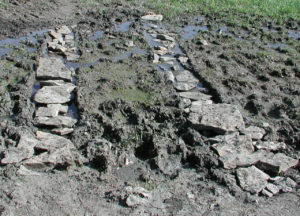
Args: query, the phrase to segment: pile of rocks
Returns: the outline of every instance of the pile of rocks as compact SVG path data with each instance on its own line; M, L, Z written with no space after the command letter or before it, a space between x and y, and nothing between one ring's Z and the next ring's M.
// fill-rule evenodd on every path
M72 82L73 71L67 68L60 56L55 55L51 57L48 56L39 58L39 64L37 70L36 77L41 87L35 94L33 99L36 103L36 109L34 123L42 129L47 128L53 133L61 135L66 135L73 132L73 126L76 124L77 120L66 115L68 111L68 104L74 97L72 93L76 87ZM1 161L2 164L19 163L23 165L22 170L29 168L43 170L50 170L57 167L62 167L66 168L74 163L75 148L72 142L68 139L64 137L52 134L47 132L37 131L35 135L27 130L18 132L20 139L16 145L10 148L4 153L4 157ZM74 45L74 38L71 33L71 31L66 25L48 33L53 37L52 42L48 42L48 49L59 53L63 53L67 57L74 59L76 54L70 52L70 50L77 50L69 47Z
M191 127L203 134L214 135L214 136L205 140L219 156L219 159L224 169L235 170L238 183L243 190L256 194L261 193L270 197L282 191L285 192L291 191L297 185L291 178L279 177L271 178L269 174L275 176L287 171L289 169L298 165L299 160L287 156L279 151L286 149L285 143L274 141L266 141L262 139L266 133L265 129L254 126L245 127L243 117L237 107L233 105L221 103L217 104L212 101L211 95L205 94L206 89L199 87L199 80L189 71L185 68L190 68L188 57L181 51L173 36L161 27L154 24L148 24L146 38L150 38L150 45L153 49L153 63L158 65L165 64L170 65L170 67L164 67L164 72L167 83L172 83L181 98L180 106L188 115L188 121ZM150 21L162 21L157 18ZM147 16L147 20L151 19Z

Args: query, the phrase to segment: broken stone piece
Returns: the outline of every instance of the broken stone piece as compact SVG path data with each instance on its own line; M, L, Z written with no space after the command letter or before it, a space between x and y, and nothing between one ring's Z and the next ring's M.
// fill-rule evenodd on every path
M153 60L154 65L155 64L159 63L159 55L158 55L154 53Z
M269 183L267 184L265 189L272 193L274 195L278 194L280 191L280 189L275 185L271 183Z
M197 106L197 109L191 109L192 113L190 113L188 120L199 130L211 130L218 134L224 134L244 129L245 127L244 121L242 116L240 112L237 107L229 104L205 104Z
M282 153L278 153L271 157L267 157L262 159L257 165L260 169L265 170L271 171L275 173L280 173L285 172L289 169L297 165L299 161L296 159L289 157Z
M271 151L277 151L282 150L286 148L286 144L282 142L270 141L265 141L263 142L259 142L255 144L255 146L257 149L261 149Z
M38 90L34 97L34 99L37 103L50 104L61 104L69 102L71 99L71 93L76 87L76 86L70 83L69 83L58 86L45 86Z
M196 105L197 106L205 104L213 104L213 101L211 100L196 100L198 101L194 101L192 102L192 106L194 106L193 110L196 109Z
M173 42L176 40L174 38L169 36L165 34L158 34L156 37L157 39L170 41Z
M170 71L165 71L164 78L165 78L165 82L170 84L173 83L174 83L174 78L175 80L173 73Z
M51 36L55 39L62 39L63 38L62 34L55 32L57 31L51 30L49 32L50 36Z
M145 15L141 17L141 19L149 21L162 21L163 20L163 16L161 15L151 14L149 15Z
M53 129L50 131L56 134L58 134L62 136L72 133L74 130L73 128L56 128L58 129Z
M56 117L60 113L66 114L68 110L68 106L63 105L59 104L48 104L47 107L39 107L36 112L35 116L40 117Z
M252 135L251 136L251 138L254 140L261 140L265 134L267 132L262 128L254 126L250 126L244 129L246 130L242 131L246 134Z
M66 35L73 33L72 32L69 27L68 27L65 25L62 26L56 29L56 32L61 34Z
M252 166L248 168L239 168L236 173L237 175L238 182L242 189L249 192L253 194L256 194L263 190L266 186L268 182L267 182L270 177L270 176L265 173L254 166Z
M37 172L33 171L30 170L25 167L26 166L21 165L18 171L17 172L18 175L27 176L40 176L41 174Z
M67 48L65 48L65 47L61 45L56 42L48 42L48 46L49 50L62 53L66 52Z
M174 84L174 88L179 91L188 91L194 89L197 85L195 83L179 82L175 82Z
M212 96L210 95L205 94L201 92L182 92L178 93L180 97L187 98L193 100L210 100Z
M57 116L55 117L36 117L35 120L36 124L39 125L51 126L60 128L61 127L67 127L71 128L72 127L76 124L77 120L73 118L66 116Z
M40 131L37 131L36 134L37 137L40 142L33 148L37 149L42 150L50 152L54 151L56 149L61 148L66 146L71 149L74 149L73 144L70 140L65 138L61 136L58 136L53 134Z
M175 59L173 57L165 56L161 56L160 59L160 61L165 62L171 61Z
M37 75L36 73L37 79L61 79L66 81L70 81L72 80L72 76L71 72L65 65L61 59L56 57L52 57L48 58L40 58L39 61L39 65L37 69Z
M273 194L269 191L265 189L263 189L262 192L262 194L268 197L273 197Z
M194 77L191 72L190 72L186 70L180 73L181 74L176 75L176 80L179 82L183 82L196 83L196 84L200 81Z
M178 58L179 62L183 64L187 63L188 59L188 57L181 56L179 57Z

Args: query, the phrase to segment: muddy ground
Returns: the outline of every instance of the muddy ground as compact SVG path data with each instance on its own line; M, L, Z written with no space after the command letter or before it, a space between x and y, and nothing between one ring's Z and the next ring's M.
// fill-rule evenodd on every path
M5 157L5 151L18 143L21 131L35 132L40 129L34 122L35 104L32 98L36 87L36 70L40 57L45 55L49 29L65 25L69 26L74 34L77 52L80 56L79 60L67 62L67 66L75 69L76 92L74 102L75 106L67 114L79 119L72 134L64 136L72 141L77 151L84 158L69 167L56 167L46 172L35 170L28 174L20 174L20 164L1 164L0 215L272 215L300 215L299 186L270 197L245 191L240 186L234 170L225 169L207 140L216 137L215 133L199 131L189 125L187 110L182 108L182 102L172 84L166 83L161 69L153 63L153 50L145 34L146 28L140 17L148 13L147 9L123 3L102 4L99 11L94 5L84 4L80 1L31 1L5 1L7 9L0 11L0 42L0 99L1 159ZM189 60L184 67L192 72L199 80L214 103L225 103L237 106L243 116L246 126L258 126L267 131L262 140L284 142L288 148L280 151L292 158L299 159L300 137L300 22L294 20L278 23L270 18L237 16L235 20L226 19L226 14L199 14L185 15L174 20L165 19L157 24L174 37ZM299 164L278 175L300 182ZM31 31L39 31L37 36L31 36ZM6 38L22 38L11 41ZM278 176L273 173L267 173L272 177ZM45 132L50 128L42 128Z

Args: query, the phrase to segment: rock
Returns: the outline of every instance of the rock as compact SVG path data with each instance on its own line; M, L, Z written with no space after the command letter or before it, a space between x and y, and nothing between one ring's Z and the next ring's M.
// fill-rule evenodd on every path
M62 34L63 35L67 35L72 33L72 31L65 25L63 26L62 26L56 29L56 32Z
M206 40L202 39L200 41L201 46L202 45L207 46L208 44L208 42Z
M126 205L129 207L135 208L139 205L141 205L146 203L144 199L136 195L132 194L130 194L126 199Z
M193 100L210 100L212 96L199 92L182 92L178 93L180 97L187 98Z
M290 157L289 157L282 153L278 153L274 155L272 156L274 157L268 157L261 160L260 161L257 165L260 169L274 172L275 173L280 173L285 172L289 169L297 165L299 161Z
M252 139L255 140L261 140L265 134L267 132L262 128L254 126L250 126L246 128L245 129L243 132L243 133L251 135Z
M164 78L165 78L165 82L169 84L170 84L174 83L174 78L175 80L173 73L170 71L165 71Z
M55 150L60 148L67 147L70 149L74 149L73 143L70 140L63 137L48 133L40 131L37 131L36 133L37 137L40 141L34 148L38 150L41 150L51 152L55 151Z
M277 151L281 150L286 149L286 144L282 142L265 141L263 142L259 142L255 144L255 147L260 150L261 149L271 151Z
M194 83L179 82L175 82L174 84L174 88L177 90L182 91L188 91L194 89L197 85Z
M51 57L49 58L40 58L39 61L39 65L37 69L37 75L36 73L37 79L61 79L67 81L72 81L72 76L71 72L65 65L62 60L56 57Z
M193 101L192 104L193 108L191 109L193 110L197 109L197 106L205 104L213 104L213 101L211 100L196 100L198 101Z
M141 19L149 21L162 21L163 20L163 16L161 15L151 14L149 15L145 15L141 17Z
M62 136L72 133L74 130L73 128L56 128L58 129L53 129L50 131L56 134L58 134Z
M236 173L238 182L242 189L251 193L256 194L263 190L267 184L270 177L269 175L258 169L254 166L252 166L248 168L241 168L237 169Z
M169 154L165 152L166 153L159 154L156 159L156 164L157 166L161 171L163 173L166 175L173 177L177 175L178 173L178 171L181 167L181 158L176 155L169 155Z
M69 42L74 41L74 36L73 35L67 34L67 36L66 34L64 38L66 42Z
M272 181L274 185L278 187L277 188L281 191L286 192L291 192L294 190L292 189L297 187L297 183L293 181L293 180L288 177L282 177L278 176L274 178L272 178L270 179L271 183Z
M191 100L186 98L182 98L179 103L178 107L182 109L183 109L190 106L192 102L191 101Z
M56 42L48 42L48 49L52 51L63 53L67 51L67 47L66 49L63 45L61 45Z
M163 55L167 54L169 52L168 49L162 46L154 46L154 51L156 54Z
M174 57L165 56L161 56L160 59L160 61L165 62L171 61L176 59L172 58Z
M36 117L35 120L36 124L39 125L49 126L60 127L67 127L71 128L72 127L76 124L77 120L73 118L66 116L58 116L54 117Z
M58 38L60 39L53 39L52 42L54 44L59 44L63 46L64 48L65 44L65 40L64 42L63 38Z
M128 207L132 207L134 208L138 206L138 205L142 205L147 203L149 198L151 198L151 196L149 192L145 189L141 187L137 187L133 188L129 186L125 188L127 194L129 194L126 199L126 204Z
M68 110L68 106L66 106L59 104L48 104L47 107L39 107L36 112L35 115L37 117L56 117L60 113L66 114Z
M274 195L278 194L280 191L280 189L275 185L271 183L268 183L266 186L265 190L269 191L270 192Z
M125 44L125 46L130 47L134 47L134 42L132 41L126 41Z
M45 86L38 90L34 97L34 99L37 103L50 104L61 104L69 102L71 99L71 93L76 87L76 86L70 83L69 83L58 86Z
M41 174L37 172L33 171L32 171L28 169L22 165L21 165L18 171L17 172L18 175L27 176L40 176Z
M188 59L188 57L181 56L179 57L178 58L179 62L183 64L187 63Z
M186 82L198 84L197 83L200 81L194 77L191 72L184 70L186 71L181 72L180 74L176 75L176 80L179 82Z
M59 40L63 39L63 38L62 34L55 32L57 31L51 30L50 29L49 34L53 39L59 39Z
M262 192L262 194L268 197L273 197L273 194L269 191L265 189L263 189Z
M155 64L159 63L159 55L158 55L154 53L153 60L154 65Z
M70 61L77 61L80 57L80 55L67 51L68 52L64 52L64 54L67 60Z
M188 119L193 126L199 130L211 130L218 134L224 134L229 133L240 130L244 130L245 126L243 118L240 112L237 107L229 104L203 104L205 105L200 105L196 107L195 106L191 109L192 113L191 112Z
M163 40L174 42L175 42L175 39L174 38L169 36L165 34L159 34L155 37L158 39Z
M49 152L45 152L36 156L33 157L23 162L23 165L27 167L28 168L40 170L45 171L51 170L52 169L58 167L61 169L66 168L73 164L73 158L69 147L65 146L65 147L53 150L54 151Z
M23 133L25 134L22 134L18 143L17 147L13 147L4 152L4 157L1 161L2 164L18 163L24 160L33 156L34 154L34 148L39 142L32 134L28 133Z

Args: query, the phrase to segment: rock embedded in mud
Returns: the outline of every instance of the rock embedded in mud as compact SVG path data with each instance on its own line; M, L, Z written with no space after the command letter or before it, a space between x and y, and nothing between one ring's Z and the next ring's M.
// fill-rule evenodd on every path
M56 42L48 42L48 46L49 50L57 52L63 53L67 51L67 47L66 49L63 45L61 45Z
M33 156L34 154L34 148L39 142L33 135L28 132L21 135L20 139L17 146L9 149L5 152L4 153L4 157L1 161L2 164L18 163Z
M36 112L35 116L38 117L56 117L60 113L66 114L68 110L68 106L63 105L59 104L48 104L47 107L39 107Z
M261 140L265 134L267 132L262 128L254 126L250 126L246 128L245 129L243 132L243 133L248 134L252 137L253 140Z
M188 119L196 129L200 130L211 130L218 134L224 134L229 133L240 130L244 130L245 126L243 118L240 112L237 107L229 104L204 104L197 106L197 109L191 109L192 113L191 112Z
M71 70L68 69L60 58L55 57L45 58L41 57L39 60L39 65L37 69L37 79L59 79L71 82L72 80L72 75Z
M149 15L145 15L141 17L142 20L153 21L162 21L163 20L163 16L162 15L150 14Z
M172 41L170 42L175 42L175 39L172 37L165 34L160 34L156 35L156 38L161 40Z
M277 151L286 149L286 144L282 142L270 141L266 141L262 142L259 142L255 144L255 147L260 150L261 149L271 151Z
M188 91L194 89L197 85L195 83L179 82L175 82L174 84L174 88L179 91Z
M299 160L289 157L282 153L278 153L270 157L268 157L261 159L257 165L260 169L270 171L276 173L280 173L285 172L289 169L298 165Z
M182 72L177 75L176 76L176 80L179 82L186 82L198 84L197 83L200 81L194 77L190 71L185 70L185 71Z
M37 125L51 126L60 128L61 127L67 127L71 128L72 127L76 124L77 120L73 118L66 116L58 116L54 117L37 117L34 119Z
M42 150L50 152L63 147L67 147L71 149L74 149L73 143L70 140L63 137L59 136L53 134L40 131L38 131L37 130L36 135L40 142L34 147L35 149Z
M56 134L58 134L62 136L72 133L74 130L73 128L56 128L58 129L53 129L50 131Z
M269 178L270 180L270 176L265 173L254 166L252 166L248 168L239 168L236 173L238 182L242 189L249 192L253 194L257 194L263 190L266 186L268 183Z
M70 83L69 83L58 86L45 86L38 90L34 97L34 101L38 102L36 103L49 104L62 104L71 101L71 93L76 87L76 86Z
M181 92L179 93L178 93L180 97L190 99L195 101L200 100L210 100L212 96L210 95L205 94L200 92Z

